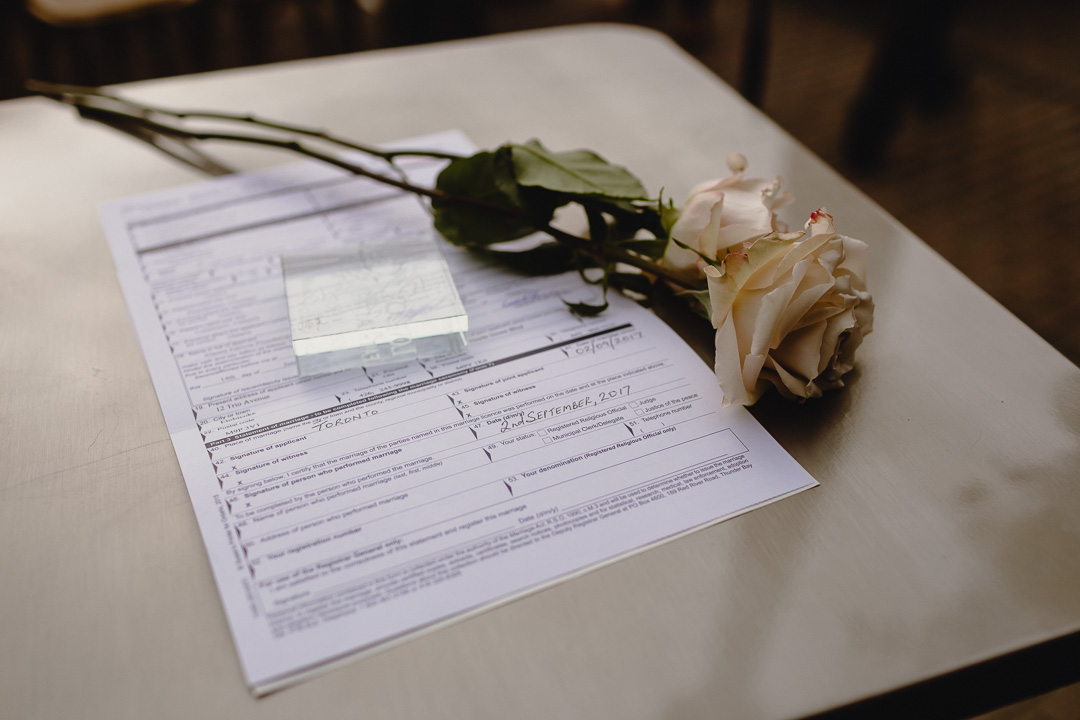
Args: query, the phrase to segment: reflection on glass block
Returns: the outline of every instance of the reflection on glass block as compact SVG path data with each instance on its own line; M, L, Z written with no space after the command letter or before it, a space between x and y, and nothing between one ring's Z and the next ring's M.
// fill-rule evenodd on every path
M362 245L314 254L281 256L294 353L302 376L459 352L466 346L467 316L435 235L423 234L365 241Z

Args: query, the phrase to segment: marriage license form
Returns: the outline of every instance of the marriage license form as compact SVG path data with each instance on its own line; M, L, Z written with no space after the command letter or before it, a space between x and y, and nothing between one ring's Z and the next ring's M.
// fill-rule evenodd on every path
M297 376L279 256L356 245L368 239L430 230L430 217L415 197L321 165L303 164L205 182L110 203L100 209L118 274L191 498L248 684L256 694L274 690L320 669L689 531L816 485L743 408L723 408L713 373L679 337L650 312L619 296L599 318L577 318L562 300L580 300L584 285L576 274L526 278L448 245L445 252L469 317L468 348L461 354L307 377ZM469 153L471 147L461 134L449 133L416 141L412 146ZM426 158L404 166L414 182L431 183L440 164Z

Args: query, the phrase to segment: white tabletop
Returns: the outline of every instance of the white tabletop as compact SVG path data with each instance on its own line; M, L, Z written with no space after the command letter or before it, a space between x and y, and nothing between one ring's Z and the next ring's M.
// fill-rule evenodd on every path
M291 718L304 717L633 718L796 717L852 703L1035 645L1045 663L1080 631L1080 370L662 35L617 26L586 26L141 83L125 89L128 96L175 106L250 111L377 142L457 127L482 147L539 136L551 148L589 147L639 173L647 186L679 199L697 181L724 174L727 152L742 151L758 174L782 174L798 200L787 216L793 221L824 204L843 232L868 241L877 316L848 389L802 406L768 399L754 412L822 486L381 652L259 701L245 687L176 459L123 302L95 208L99 201L200 179L194 172L42 98L0 102L0 619L0 718ZM249 169L291 159L253 150L225 149L232 163Z

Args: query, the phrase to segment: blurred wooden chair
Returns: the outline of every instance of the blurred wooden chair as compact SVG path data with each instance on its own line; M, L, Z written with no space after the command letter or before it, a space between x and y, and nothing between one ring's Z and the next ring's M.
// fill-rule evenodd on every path
M874 58L850 109L842 141L842 151L845 162L854 170L872 172L884 166L890 141L899 132L909 110L913 108L925 114L941 113L956 105L964 91L965 79L954 58L952 37L962 0L892 0L881 4L883 23L875 48Z
M26 79L34 78L61 83L101 85L360 50L371 46L365 14L355 0L0 0L0 68L3 72L0 98L21 96Z
M496 7L496 0L0 0L0 98L23 96L26 79L33 78L60 83L99 85L301 58L480 35L488 31L488 18ZM764 91L772 0L746 0L746 15L738 87L749 100L759 105ZM672 0L591 0L596 18L653 25ZM678 40L691 47L693 35L709 36L710 17L716 0L681 0L673 5L693 31ZM542 17L537 7L543 0L501 0L503 11L519 4L525 16ZM565 9L550 1L549 21L558 22ZM578 12L579 22L589 14Z
M737 83L737 88L743 96L753 104L760 106L764 95L767 70L772 12L772 0L744 0L745 20ZM711 18L717 0L607 0L602 0L608 6L625 11L628 15L625 20L647 25L654 24L651 20L661 15L671 6L676 6L683 19L683 24L688 32L673 32L674 39L690 52L699 57L702 49L696 37L703 35L707 37L712 34Z
M64 26L93 25L128 16L132 16L167 8L173 8L192 4L197 0L26 0L27 9L34 16L51 25Z

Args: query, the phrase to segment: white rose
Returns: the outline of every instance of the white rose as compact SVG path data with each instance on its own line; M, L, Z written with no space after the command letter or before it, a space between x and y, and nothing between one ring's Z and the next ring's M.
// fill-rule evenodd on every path
M852 369L855 350L872 328L873 304L865 282L866 243L836 234L833 218L822 209L812 214L806 226L810 233L771 233L746 240L734 247L728 245L720 267L706 266L711 321L716 329L716 374L724 396L724 405L751 405L772 385L787 398L800 399L820 396L824 390L842 386L842 376Z
M701 255L714 259L726 249L766 233L787 230L776 218L775 210L791 202L793 197L782 189L780 177L770 180L744 177L742 170L746 167L745 157L732 154L727 161L734 174L727 178L701 183L693 188L669 233L671 238L661 264L676 275L690 281L702 279L706 264Z

